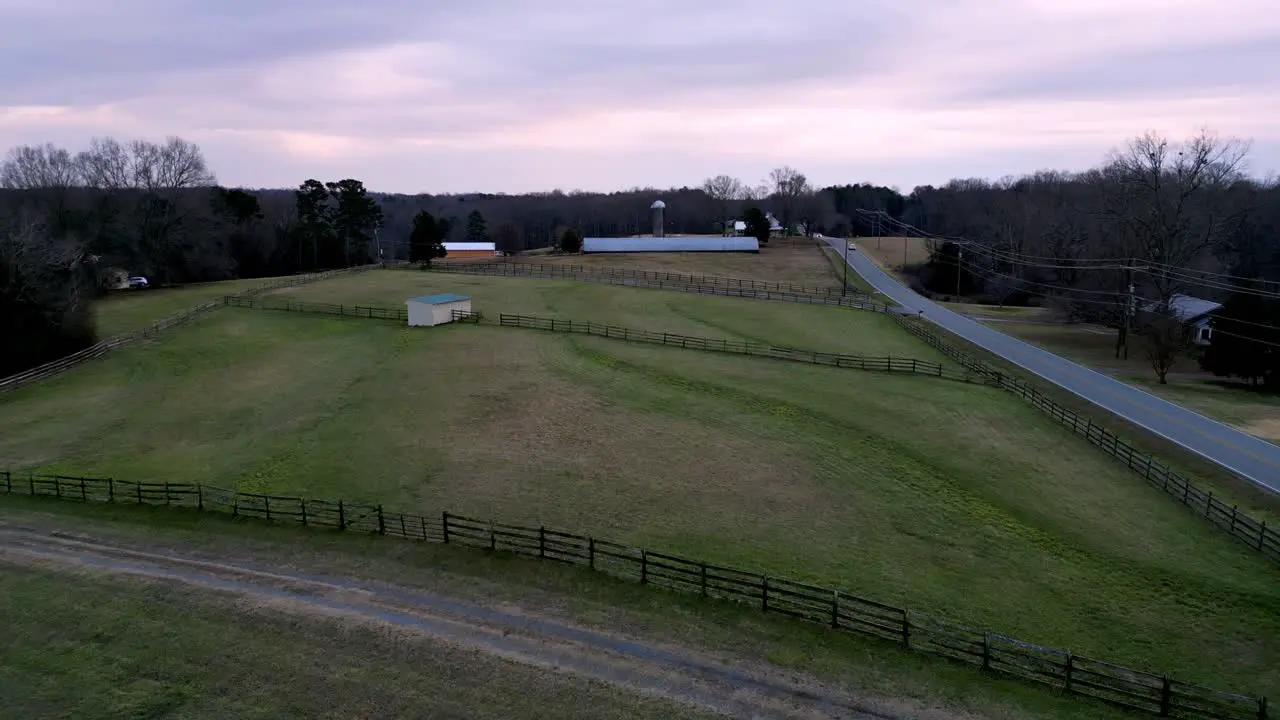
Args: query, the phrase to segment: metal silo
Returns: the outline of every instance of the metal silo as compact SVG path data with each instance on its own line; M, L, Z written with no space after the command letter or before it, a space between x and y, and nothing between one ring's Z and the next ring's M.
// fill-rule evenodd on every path
M658 238L665 237L664 226L664 215L665 203L661 200L657 200L651 206L653 217L653 236Z

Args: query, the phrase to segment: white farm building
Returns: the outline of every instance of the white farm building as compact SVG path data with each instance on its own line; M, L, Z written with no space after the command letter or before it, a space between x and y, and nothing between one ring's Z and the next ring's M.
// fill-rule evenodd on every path
M413 327L429 327L453 322L455 312L461 312L470 313L472 308L471 297L447 293L428 296L409 298L406 302L408 313L408 326Z

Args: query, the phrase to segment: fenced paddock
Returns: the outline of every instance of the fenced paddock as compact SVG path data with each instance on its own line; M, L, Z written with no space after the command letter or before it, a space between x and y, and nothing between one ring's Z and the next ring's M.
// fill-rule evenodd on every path
M1280 562L1280 532L1265 521L1241 512L1238 506L1213 497L1213 493L1200 488L1152 455L1138 450L1117 435L1088 418L1064 407L1030 384L1007 374L947 343L921 321L892 311L889 316L910 333L920 338L970 371L984 376L1003 389L1016 395L1107 454L1123 462L1126 466L1212 524L1269 559Z
M249 493L197 484L132 482L124 480L2 472L2 492L65 500L190 508L235 517L473 547L580 566L624 580L705 598L741 602L800 621L825 625L829 630L878 639L909 650L945 657L994 674L1007 676L1161 717L1215 720L1267 720L1270 716L1266 699L1219 691L1175 679L1171 675L1138 670L966 626L843 591L548 528L505 524L442 512L436 517L383 510L382 505Z
M793 286L793 290L769 286L785 286L790 284L705 276L696 276L637 270L586 268L581 266L547 265L501 262L460 265L435 264L421 269L431 272L486 276L497 276L569 280L751 299L838 306L875 312L885 312L886 306L864 294L852 293L842 294L839 290ZM401 265L398 269L412 270L415 266Z
M596 323L510 314L500 314L499 326L576 334L585 334L609 339L687 349L741 355L867 371L915 374L963 382L987 384L992 381L986 376L978 373L958 372L939 363L906 357L850 355L767 345L742 341L691 336L680 334L636 329Z
M375 264L278 279L237 293L196 305L165 317L137 330L113 336L83 350L0 380L0 393L54 376L88 361L101 357L111 350L135 344L155 337L165 330L182 325L211 310L226 305L229 298L244 299L282 288L303 285L338 276L365 271L379 266Z

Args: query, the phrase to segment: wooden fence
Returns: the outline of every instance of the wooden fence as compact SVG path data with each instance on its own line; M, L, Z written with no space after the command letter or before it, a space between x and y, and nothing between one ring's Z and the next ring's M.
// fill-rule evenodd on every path
M1212 492L1204 490L1151 455L1140 451L1114 433L1095 423L1089 418L1064 407L1029 383L1009 375L947 343L921 321L911 316L890 312L890 316L907 330L974 373L984 376L1000 387L1018 396L1062 425L1082 436L1096 447L1125 463L1130 469L1142 475L1148 483L1162 490L1214 525L1271 560L1280 562L1280 531L1261 520L1240 511L1239 507L1214 498Z
M296 301L279 298L266 297L262 298L231 296L226 296L222 300L227 306L256 309L288 311L292 312L333 315L371 319L391 320L407 322L408 316L407 307L395 308Z
M753 282L762 286L780 286L784 284L706 276L697 276L624 269L500 262L485 262L461 264L436 263L423 269L431 272L472 275L561 279L724 296L777 301L838 306L875 312L885 312L886 306L864 294L852 293L843 296L839 290L794 286L794 290L771 289L750 287ZM418 266L400 265L397 269L410 269Z
M759 344L733 340L708 338L644 330L587 322L518 315L500 314L498 325L556 332L586 334L610 339L688 349L742 355L868 371L910 373L963 382L992 383L990 379L981 374L958 372L939 363L906 357L849 355Z
M583 566L618 578L703 597L748 603L766 611L825 626L833 631L876 638L910 650L938 655L995 673L1046 685L1058 690L1165 717L1214 720L1265 720L1269 717L1266 699L1213 690L1157 673L1137 670L966 626L836 589L724 566L568 532L473 519L445 512L432 516L385 511L382 505L249 493L197 484L146 482L5 472L0 473L0 489L5 493L58 498L63 500L183 507L241 517L488 549Z
M99 342L88 348L0 380L0 393L51 377L88 361L102 356L111 350L153 338L163 331L184 324L208 311L226 304L226 298L219 298L183 310L156 321L142 328L117 335ZM251 297L280 288L305 284L344 274L364 271L379 266L368 265L278 279L234 294L227 297Z

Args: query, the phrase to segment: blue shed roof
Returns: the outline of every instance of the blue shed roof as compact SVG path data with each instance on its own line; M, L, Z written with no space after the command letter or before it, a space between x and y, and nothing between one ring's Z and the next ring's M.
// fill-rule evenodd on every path
M675 236L658 238L654 237L624 238L583 238L583 253L633 252L759 252L759 243L755 237L683 237Z
M445 293L435 295L415 297L409 298L408 301L417 302L434 305L462 301L472 299L468 296L464 296L455 294Z

